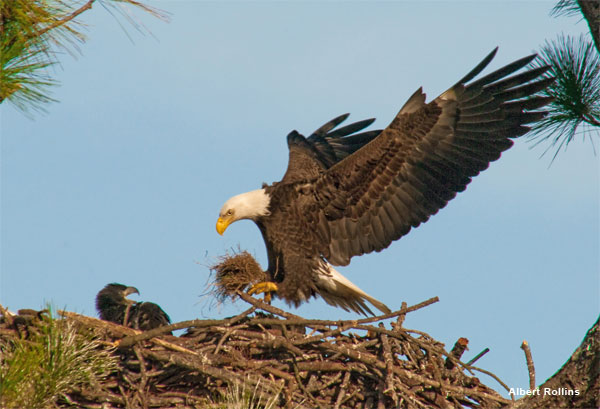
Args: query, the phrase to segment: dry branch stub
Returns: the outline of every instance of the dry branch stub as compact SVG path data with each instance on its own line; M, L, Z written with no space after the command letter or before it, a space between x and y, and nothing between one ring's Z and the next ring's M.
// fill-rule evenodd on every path
M382 316L343 321L308 319L281 310L243 293L236 294L251 307L237 316L220 320L193 320L175 324L147 335L161 334L149 338L130 328L65 311L62 319L71 320L82 334L92 335L121 359L119 367L104 383L71 390L57 403L57 407L118 408L152 408L165 407L188 408L231 408L231 390L240 390L261 396L262 402L271 402L273 408L499 408L509 405L509 401L468 373L465 364L444 349L444 345L423 332L404 328L391 321L438 301L436 297ZM21 337L27 332L11 330L12 323L5 319L0 325L0 336L4 342ZM241 267L239 253L234 263L219 270L227 275ZM233 297L233 288L245 289L248 284L237 282L222 293L223 297ZM188 328L187 333L179 337L165 334L166 329ZM454 364L452 369L446 368L445 361L449 356Z

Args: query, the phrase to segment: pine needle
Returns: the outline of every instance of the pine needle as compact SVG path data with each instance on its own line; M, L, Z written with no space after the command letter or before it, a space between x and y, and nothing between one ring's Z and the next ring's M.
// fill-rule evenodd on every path
M118 359L97 340L79 334L72 322L52 318L51 314L39 314L25 320L20 338L11 340L0 338L0 408L30 408L53 407L55 402L63 395L78 387L95 385L116 370Z
M555 6L551 9L550 15L555 17L564 16L574 16L580 14L580 8L576 0L559 0Z
M84 26L78 18L84 12L90 10L94 2L118 7L120 11L135 28L139 30L142 23L136 22L127 8L129 6L139 9L163 20L167 20L167 15L161 11L134 0L95 0L77 1L55 0L22 0L0 1L0 102L8 101L25 114L31 117L31 111L45 112L44 105L55 100L50 95L50 89L59 83L52 78L47 69L58 62L57 54L65 51L72 55L80 54L80 46L86 38L82 31Z
M531 67L535 68L548 65L550 69L543 75L547 77L556 77L555 82L538 95L555 98L546 108L549 112L547 116L533 126L530 140L535 140L534 147L543 142L550 143L543 154L555 148L553 161L561 149L566 149L567 145L574 139L576 135L589 136L593 146L592 136L600 137L600 58L592 42L581 36L577 39L569 36L560 35L557 40L547 41L541 50L537 59L532 62Z

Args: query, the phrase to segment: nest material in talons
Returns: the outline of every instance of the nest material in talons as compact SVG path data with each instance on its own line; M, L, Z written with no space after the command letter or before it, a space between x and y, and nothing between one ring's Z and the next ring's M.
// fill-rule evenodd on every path
M246 251L243 251L233 255L226 255L221 257L218 263L210 267L215 273L214 292L218 299L222 301L228 298L234 299L238 291L246 291L251 287L256 284L267 280L267 276L253 256Z

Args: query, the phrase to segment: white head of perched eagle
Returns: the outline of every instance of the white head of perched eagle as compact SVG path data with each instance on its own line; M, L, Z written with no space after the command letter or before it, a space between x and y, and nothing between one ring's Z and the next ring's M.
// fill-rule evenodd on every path
M314 296L321 295L329 304L364 314L372 313L366 301L386 314L390 309L364 292L334 269L332 265L347 265L354 256L382 250L436 213L469 184L472 178L485 169L513 144L512 140L531 130L526 124L537 122L547 114L540 109L552 99L535 95L555 80L545 75L548 66L517 72L533 60L535 55L525 57L476 80L472 81L490 62L496 54L497 48L467 75L433 101L426 103L424 94L420 88L408 100L386 129L360 132L375 120L365 120L335 129L349 114L335 118L318 129L308 139L293 130L288 136L289 158L287 171L281 181L231 198L222 206L216 228L221 235L231 223L243 219L253 220L259 228L266 244L269 265L267 272L270 281L255 285L251 292L275 292L277 296L296 306Z

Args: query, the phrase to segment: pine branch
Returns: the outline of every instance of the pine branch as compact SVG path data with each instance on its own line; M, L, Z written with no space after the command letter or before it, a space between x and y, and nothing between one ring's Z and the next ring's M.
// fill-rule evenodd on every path
M559 0L555 6L551 9L550 15L555 17L564 16L577 16L580 12L580 8L577 0Z
M86 0L79 8L75 8L75 3L64 0L21 0L19 1L0 1L0 103L7 100L28 116L30 108L42 112L45 104L56 101L49 96L49 88L57 84L47 72L47 68L56 62L56 49L65 50L72 54L79 50L78 45L86 40L84 36L77 28L81 25L77 17L92 8L93 3L97 1L104 5L110 5L120 9L125 5L137 7L163 20L167 20L167 15L161 11L134 0ZM134 21L132 16L121 10L122 13L137 30L141 25Z
M551 66L544 76L556 78L555 82L539 95L553 98L552 102L547 107L548 115L532 127L531 140L537 140L535 145L548 141L549 145L544 153L551 149L556 148L554 159L560 150L564 148L579 134L586 136L600 135L600 58L591 41L585 39L582 35L578 40L568 36L560 36L557 40L549 41L542 47L539 57L532 63L532 67Z
M95 0L90 0L78 9L66 16L56 21L44 28L35 33L35 35L40 36L44 35L46 33L51 30L68 23L87 10L91 9L93 4Z

